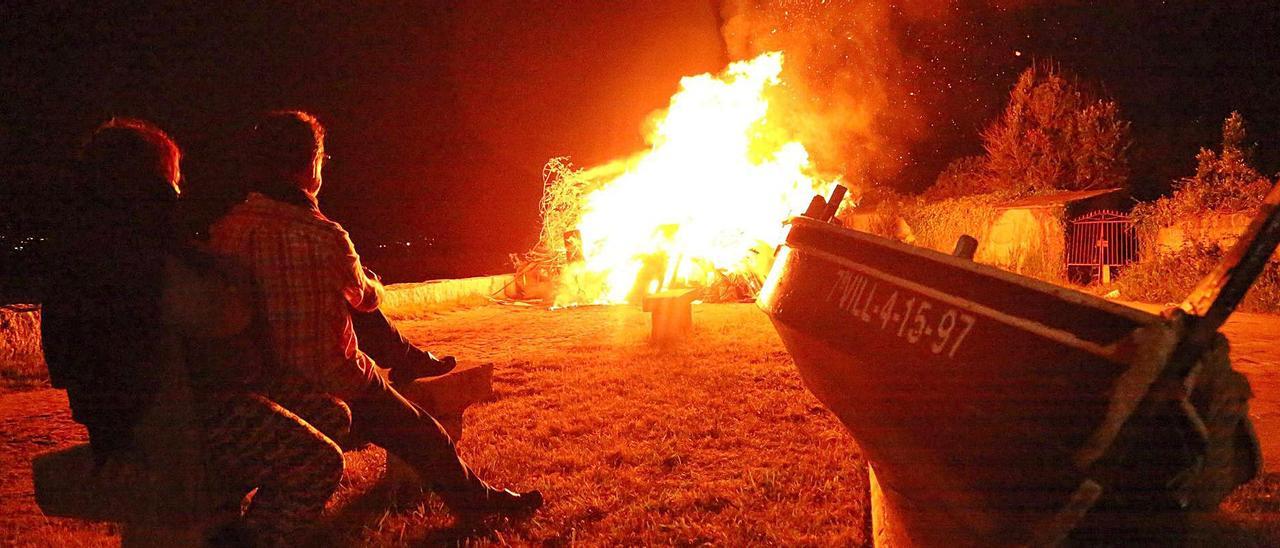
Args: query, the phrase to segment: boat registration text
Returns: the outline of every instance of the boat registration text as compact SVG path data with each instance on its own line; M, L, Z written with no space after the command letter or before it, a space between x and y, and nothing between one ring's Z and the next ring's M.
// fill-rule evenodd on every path
M878 328L882 331L902 339L913 345L924 344L933 353L953 358L976 322L975 316L945 305L939 305L913 292L894 287L883 289L877 281L865 275L841 269L825 300L856 319Z

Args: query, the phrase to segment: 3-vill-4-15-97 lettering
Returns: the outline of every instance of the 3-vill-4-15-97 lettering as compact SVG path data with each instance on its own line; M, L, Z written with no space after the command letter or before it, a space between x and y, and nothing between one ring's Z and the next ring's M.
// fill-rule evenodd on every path
M891 286L884 290L878 282L865 275L841 269L825 300L853 317L912 344L924 344L935 354L944 354L949 358L953 357L976 323L975 316L949 306L939 305L911 291Z

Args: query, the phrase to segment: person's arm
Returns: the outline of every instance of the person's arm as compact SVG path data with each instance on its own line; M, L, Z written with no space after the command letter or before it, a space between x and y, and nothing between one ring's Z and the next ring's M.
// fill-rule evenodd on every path
M383 286L377 276L363 266L351 240L345 231L340 231L338 245L340 252L339 256L343 257L340 274L342 281L343 293L346 300L353 309L360 312L370 312L377 309L381 302L383 291Z

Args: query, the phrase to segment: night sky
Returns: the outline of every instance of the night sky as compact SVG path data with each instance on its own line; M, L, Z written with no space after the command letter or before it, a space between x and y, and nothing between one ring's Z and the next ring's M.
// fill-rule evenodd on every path
M640 124L675 91L680 75L719 70L732 57L720 30L724 20L720 2L571 2L391 2L361 7L335 2L278 3L274 9L239 3L153 5L140 3L93 7L62 1L0 9L0 230L12 235L36 232L51 215L63 214L56 177L82 134L113 113L151 119L170 132L184 149L187 190L211 205L232 172L225 159L229 140L254 112L288 106L314 111L330 129L323 208L350 230L361 253L405 278L474 274L501 269L502 253L525 251L537 240L541 166L551 156L569 155L578 165L594 164L641 149ZM1245 114L1264 174L1280 170L1280 12L1271 2L1014 2L1006 1L882 3L885 19L876 26L895 50L882 75L893 115L879 122L893 145L894 167L881 171L877 183L917 192L955 157L981 152L978 132L1000 109L1017 74L1034 60L1050 58L1098 92L1116 99L1135 130L1134 182L1138 195L1151 196L1193 169L1196 149L1216 143L1222 118L1235 108ZM405 255L396 264L378 245L426 239L442 250L429 257ZM804 10L836 9L834 3L806 3Z

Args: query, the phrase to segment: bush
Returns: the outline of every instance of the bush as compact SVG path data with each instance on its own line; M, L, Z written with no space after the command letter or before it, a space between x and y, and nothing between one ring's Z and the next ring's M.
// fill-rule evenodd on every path
M1216 245L1203 245L1195 242L1186 244L1176 253L1154 254L1123 269L1117 281L1122 298L1157 303L1175 304L1181 302L1195 287L1221 260L1224 250ZM1241 310L1259 312L1280 312L1280 264L1272 260L1259 276L1241 306Z
M932 202L919 201L903 203L899 213L911 228L916 238L915 245L947 253L952 251L958 238L965 234L975 237L982 243L996 216L995 206L1005 198L999 194L989 193L984 194L956 197Z
M1205 148L1198 153L1196 174L1175 182L1173 195L1135 206L1133 213L1143 253L1140 261L1122 271L1118 283L1125 298L1164 303L1181 302L1200 280L1218 264L1224 251L1216 241L1186 240L1178 251L1173 253L1161 252L1155 239L1161 228L1192 224L1210 214L1222 215L1257 211L1272 182L1248 164L1252 153L1245 144L1246 128L1244 119L1237 111L1224 120L1221 152ZM1258 278L1242 306L1244 310L1275 312L1280 311L1280 264L1272 260Z
M1129 123L1120 118L1119 107L1114 101L1094 99L1075 83L1067 80L1053 65L1047 63L1025 69L1012 90L1006 110L981 133L987 155L984 168L991 178L988 187L1020 194L1058 190L1084 190L1123 186L1128 178Z
M934 184L924 191L923 197L927 200L934 201L988 193L993 190L990 185L990 177L986 167L986 158L982 156L965 156L950 162L938 176Z
M1160 228L1174 226L1187 219L1196 217L1208 212L1224 214L1255 211L1272 185L1271 181L1248 164L1252 153L1244 144L1246 129L1243 117L1236 111L1224 120L1222 151L1218 152L1203 147L1197 156L1197 169L1195 174L1174 183L1174 194L1149 203L1139 204L1133 211L1133 217L1138 226L1144 249L1153 249L1154 235Z
M895 195L880 195L874 203L876 214L875 221L859 228L884 237L895 239L944 253L951 253L961 235L968 235L978 239L979 245L975 260L1021 274L1056 283L1061 282L1066 274L1061 260L1064 243L1061 231L1048 233L1044 239L1029 242L1014 249L1007 249L1001 254L992 254L988 246L992 227L998 216L997 205L1011 197L1005 193L987 193L955 197L934 201ZM909 237L903 238L903 222Z

